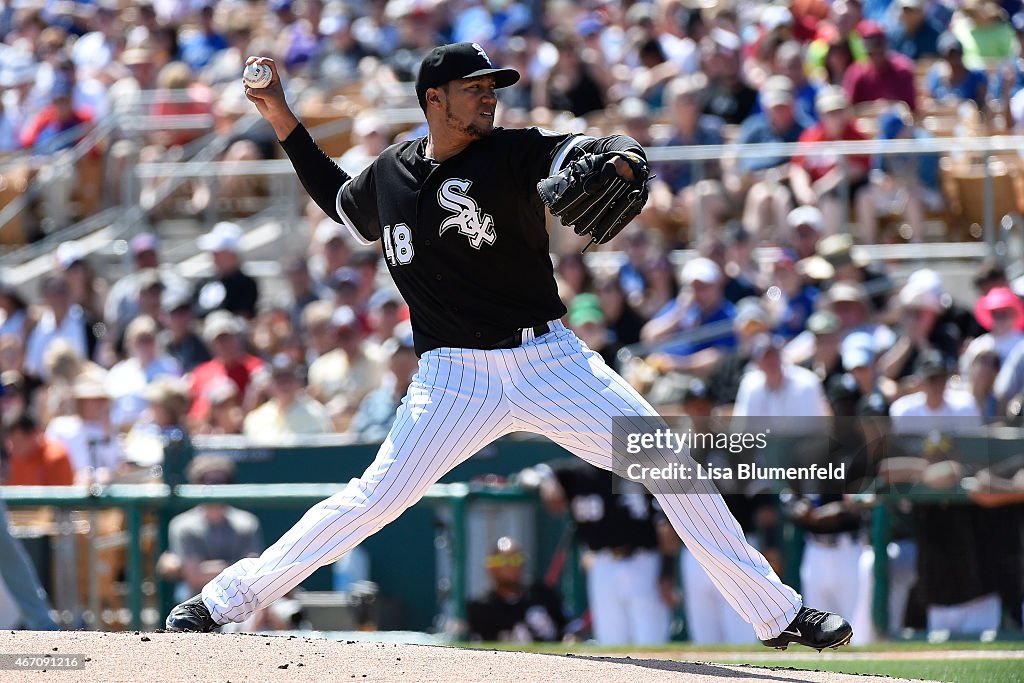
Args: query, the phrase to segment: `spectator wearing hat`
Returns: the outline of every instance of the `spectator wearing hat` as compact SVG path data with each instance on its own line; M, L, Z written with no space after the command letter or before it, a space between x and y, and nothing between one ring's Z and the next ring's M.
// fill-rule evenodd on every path
M771 317L760 299L753 296L740 301L736 307L736 315L732 322L733 333L736 339L736 348L730 352L724 353L704 382L708 391L720 404L729 405L735 402L740 383L750 368L753 344L754 340L771 329Z
M617 344L613 335L606 325L605 317L600 305L600 301L596 295L591 293L582 293L573 298L568 307L567 321L569 326L584 342L590 349L600 354L605 363L612 367L617 367L616 353L622 345Z
M146 406L144 395L147 386L160 377L181 377L182 371L177 361L163 352L158 343L158 325L154 319L145 315L136 318L129 324L125 334L125 347L129 355L110 369L107 378L107 387L113 401L111 416L112 423L118 430L127 431L141 415Z
M296 435L321 434L331 431L331 422L322 404L307 395L304 389L305 375L304 369L286 354L277 354L268 367L269 381L266 390L270 398L247 415L243 424L243 434L251 440L261 442L277 442Z
M690 227L711 228L717 225L725 209L724 188L721 183L722 171L720 161L712 159L696 165L688 163L655 164L656 178L651 186L651 202L665 221L670 222L670 216L675 207L680 207ZM667 146L723 145L721 132L722 118L701 113L701 94L708 88L707 77L698 73L672 80L665 88L665 106L670 115L672 134L663 144ZM669 235L670 242L676 242L676 235Z
M985 351L994 351L1000 363L1006 361L1015 347L1024 340L1024 303L1008 287L996 287L977 300L975 307L975 316L978 322L987 332L973 339L960 358L960 372L966 378L970 378L970 372L977 355Z
M838 316L830 310L818 310L808 318L805 332L800 334L784 350L785 357L814 372L826 387L837 376L841 375L843 371L841 357L842 325ZM809 348L804 352L801 347L802 344L809 344Z
M26 411L10 412L4 411L4 446L7 456L5 464L5 474L2 483L9 486L69 486L74 484L74 474L67 450L60 442L46 435L37 419Z
M396 327L409 320L409 311L399 291L395 287L387 286L373 293L367 304L366 321L369 332L367 338L368 352L381 358L384 363L388 354L383 350L383 346L395 333Z
M156 271L164 293L169 296L173 295L178 297L189 292L189 285L176 271L172 264L161 264L159 254L160 243L158 238L151 233L143 232L134 236L129 242L129 250L132 256L133 271L116 281L111 287L106 299L103 318L109 328L122 331L130 321L139 314L139 293L141 283L152 284L150 272ZM147 311L148 315L154 315L153 311Z
M381 253L379 249L373 248L361 248L353 251L350 260L351 267L355 269L359 276L359 287L356 297L357 306L355 309L365 327L366 321L364 315L370 298L377 288L378 272L381 261Z
M111 402L109 393L106 387L106 373L99 369L91 369L80 374L73 385L74 414L53 417L46 430L46 435L62 444L67 449L74 471L76 484L109 483L121 473L125 462L125 456L110 420Z
M198 315L203 317L211 311L222 310L250 319L255 318L259 296L258 286L255 280L242 271L240 254L242 230L236 223L221 222L216 224L210 232L200 237L197 243L200 249L211 254L215 271L213 275L200 281L194 289L193 297Z
M190 389L192 404L189 415L192 420L201 420L210 408L206 391L216 381L221 378L226 378L232 381L237 388L240 396L245 397L254 373L263 367L263 362L258 358L247 353L245 349L246 325L240 318L226 311L215 311L206 318L203 330L203 338L213 355L212 359L196 367L191 374Z
M176 589L176 596L193 595L225 567L243 558L259 556L264 547L260 522L252 513L221 503L203 503L172 518L168 530L168 548L157 561L157 573L165 580L180 582ZM233 461L222 455L198 455L186 467L186 480L193 485L221 485L235 483L237 469Z
M787 157L738 158L733 173L727 176L727 183L734 196L744 198L744 224L755 234L761 234L769 225L784 226L785 217L792 207L792 199L788 184ZM736 144L787 143L797 142L805 127L797 120L793 99L793 83L784 76L773 76L766 81L760 96L761 112L753 114L741 125Z
M940 155L924 153L908 155L886 155L878 157L871 175L872 181L870 188L872 198L870 214L858 215L862 242L873 243L878 239L878 214L901 215L913 230L911 239L918 242L924 226L925 211L941 211L944 207L945 201L941 191L939 171ZM931 139L932 135L927 131L915 125L912 114L904 105L898 104L890 109L881 113L878 119L878 138L882 140Z
M925 13L926 0L898 0L896 4L899 8L899 18L887 32L888 41L893 50L914 61L938 56L939 52L938 44L939 32Z
M206 344L198 333L192 307L191 297L183 291L165 291L162 300L162 310L159 318L164 328L159 335L159 343L169 356L176 361L183 373L190 373L198 366L210 360L211 356Z
M195 30L189 32L180 45L182 59L193 71L199 71L210 63L220 51L227 49L229 45L226 37L214 25L214 4L204 4L198 12L198 24Z
M791 161L789 181L796 201L800 204L818 206L823 214L825 232L832 234L841 231L844 209L842 202L844 183L847 199L859 209L871 199L866 193L870 163L870 157L859 155L847 156L843 165L834 154L815 153L812 143L868 139L858 129L850 116L848 99L842 89L832 86L822 87L817 96L816 107L820 116L820 122L801 133L799 143L808 143L805 151L797 153Z
M985 112L987 107L988 77L984 70L967 68L964 62L964 48L954 34L947 32L939 38L939 51L942 61L938 61L930 68L925 77L925 88L931 98L942 104L956 104L962 101L973 101L980 112Z
M316 225L313 235L313 242L311 246L312 264L312 269L316 274L317 288L321 298L328 298L330 293L329 286L330 276L342 267L348 266L351 255L351 250L348 240L348 234L345 227L328 218L323 218ZM319 212L319 208L314 203L313 207Z
M470 601L466 606L467 626L470 640L489 642L560 642L569 623L557 592L541 581L527 585L523 579L525 558L521 545L510 537L500 537L488 553L485 563L491 584L488 593Z
M66 341L81 359L89 359L94 357L98 344L94 326L90 324L82 307L72 302L70 285L66 276L59 273L46 276L41 285L41 292L44 306L39 321L28 338L26 345L25 368L26 373L45 379L49 379L43 359L51 345L58 340Z
M143 392L142 396L147 407L125 438L125 451L132 462L145 468L163 463L164 449L168 444L187 440L188 434L186 419L190 401L187 382L178 377L162 376L150 383Z
M824 228L824 216L816 206L800 206L790 211L787 215L785 224L788 229L784 241L793 252L799 262L815 255L817 246Z
M356 311L362 311L362 304L366 302L361 299L360 293L363 285L363 279L360 273L355 268L347 266L335 271L328 280L328 285L333 295L333 304L337 307L348 307Z
M811 371L783 360L781 351L785 341L781 337L764 334L753 342L751 359L756 369L746 374L740 383L733 411L735 417L761 417L782 418L791 416L810 417L826 416L830 414L821 381L817 375ZM784 430L787 425L780 425Z
M649 360L663 371L672 370L705 375L716 365L723 351L734 348L735 344L731 323L736 314L736 309L724 296L724 278L721 268L711 259L701 257L689 260L682 270L683 289L678 297L650 320L641 331L641 338L649 343L664 342ZM688 333L682 341L677 337L683 333Z
M843 87L852 105L880 100L899 101L905 102L912 112L917 109L914 68L912 63L905 55L889 50L887 37L881 27L871 22L864 22L859 28L867 58L867 62L852 64L844 77Z
M894 344L879 360L879 368L882 375L896 381L912 378L917 357L926 350L935 349L947 356L955 358L960 348L961 339L960 330L951 322L942 320L944 310L941 298L934 289L921 280L910 280L900 291L898 298L900 317L900 332Z
M369 393L360 403L347 430L359 441L368 442L377 442L383 440L393 424L403 397L407 391L418 368L418 360L413 345L411 332L407 325L402 325L384 345L383 350L386 356L389 372L383 376L380 385Z
M392 136L390 128L380 112L370 109L361 112L354 118L352 126L352 140L353 144L338 160L339 166L347 173L354 177L370 164L382 152L392 143Z
M363 328L351 307L341 306L332 314L331 323L334 330L335 348L319 357L310 365L309 374L310 394L327 407L338 431L343 431L360 403L368 393L378 386L385 371L382 361L371 353Z
M868 303L878 309L882 309L887 305L892 286L887 275L882 271L859 250L855 248L852 236L848 234L834 234L821 238L816 245L815 255L800 262L799 267L806 277L817 284L823 289L827 288L829 282L835 283L839 282L858 283L865 287Z

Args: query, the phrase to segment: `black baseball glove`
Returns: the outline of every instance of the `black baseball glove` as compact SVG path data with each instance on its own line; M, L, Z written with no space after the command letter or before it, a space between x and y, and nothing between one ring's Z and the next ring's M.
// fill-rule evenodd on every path
M591 243L604 244L613 238L636 216L640 213L648 198L647 183L651 176L646 160L634 152L614 151L600 154L588 154L573 162L558 173L541 180L537 186L540 197L554 215L560 218L563 225L571 226L578 235L590 235ZM625 158L633 170L634 180L626 180L617 174L613 161L617 157Z

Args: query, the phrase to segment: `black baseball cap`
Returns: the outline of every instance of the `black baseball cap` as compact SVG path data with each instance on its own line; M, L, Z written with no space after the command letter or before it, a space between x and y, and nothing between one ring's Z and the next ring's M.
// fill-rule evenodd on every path
M477 43L464 42L439 46L430 51L421 63L416 82L416 93L421 107L425 110L426 94L427 89L440 86L454 80L494 75L496 88L503 88L513 85L520 79L520 75L516 70L509 68L495 68L483 48Z

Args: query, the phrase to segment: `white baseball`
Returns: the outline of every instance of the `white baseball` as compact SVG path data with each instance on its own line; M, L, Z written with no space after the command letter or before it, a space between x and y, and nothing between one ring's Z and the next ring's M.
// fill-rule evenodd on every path
M245 67L243 74L243 81L248 87L256 89L266 88L271 82L273 75L269 66L263 64L253 63Z

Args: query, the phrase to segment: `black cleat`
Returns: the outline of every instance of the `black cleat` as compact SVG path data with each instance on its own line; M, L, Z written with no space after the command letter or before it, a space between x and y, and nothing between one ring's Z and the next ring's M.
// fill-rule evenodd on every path
M201 595L197 595L192 598L178 605L171 610L166 620L165 625L166 630L170 632L210 632L220 626L212 619L210 612L203 602Z
M785 651L793 643L806 646L820 651L826 648L837 648L850 643L853 633L852 627L844 618L837 614L802 607L793 621L775 638L761 641L763 645Z

